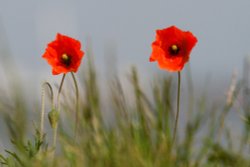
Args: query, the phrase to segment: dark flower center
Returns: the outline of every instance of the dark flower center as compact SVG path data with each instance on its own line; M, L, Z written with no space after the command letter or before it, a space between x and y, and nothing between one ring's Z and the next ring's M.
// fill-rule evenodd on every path
M169 51L170 55L177 55L179 53L180 49L177 45L173 44L173 45L169 47Z
M62 63L66 66L68 66L66 67L70 66L71 62L71 56L67 55L69 54L64 53L63 55L62 53L61 59Z

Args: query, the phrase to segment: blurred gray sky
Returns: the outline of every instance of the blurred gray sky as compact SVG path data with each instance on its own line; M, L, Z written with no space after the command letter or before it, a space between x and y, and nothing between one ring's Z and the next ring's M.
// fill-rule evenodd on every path
M41 76L44 78L51 75L51 69L41 57L45 49L48 42L54 40L56 33L59 32L71 36L80 40L83 45L83 49L86 49L87 39L91 38L92 43L95 56L95 63L101 71L107 63L106 57L107 48L117 47L116 50L118 66L120 70L125 71L132 65L138 66L141 74L146 76L159 71L156 63L147 62L151 52L151 44L155 37L155 30L167 27L174 24L182 29L191 31L198 37L198 43L192 53L190 61L192 71L194 78L200 78L211 74L215 78L230 78L234 69L241 71L244 57L248 55L250 51L250 0L209 0L205 1L199 0L177 0L173 1L167 0L73 0L44 0L40 1L36 0L11 1L1 1L0 10L0 17L3 27L0 28L6 32L6 34L11 53L15 59L18 66L28 77ZM82 66L86 63L85 56Z

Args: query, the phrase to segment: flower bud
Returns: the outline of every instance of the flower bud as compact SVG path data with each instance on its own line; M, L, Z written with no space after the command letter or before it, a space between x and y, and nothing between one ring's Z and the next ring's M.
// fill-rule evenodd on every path
M48 116L50 124L53 129L56 128L59 118L59 112L57 110L53 109L49 112Z

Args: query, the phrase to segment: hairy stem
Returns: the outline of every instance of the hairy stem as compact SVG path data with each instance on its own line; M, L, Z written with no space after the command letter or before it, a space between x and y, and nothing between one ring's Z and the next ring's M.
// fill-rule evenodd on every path
M40 125L40 140L41 142L43 137L44 131L44 121L45 105L45 87L46 85L49 89L51 94L51 106L52 110L54 107L54 103L53 98L54 100L53 90L51 86L48 82L44 82L42 85L42 93L41 97L42 95L41 99L42 103L41 101L42 107L41 105Z
M72 78L75 86L76 100L76 104L75 119L75 126L74 137L76 141L77 133L79 119L78 116L79 118L79 91L77 81L73 72L71 72Z
M173 141L173 145L175 143L177 130L178 124L179 113L180 105L180 92L181 78L181 74L179 70L178 75L178 84L177 99L177 111L174 127Z
M63 75L58 91L57 98L56 109L60 115L60 96L62 89L63 84L65 79L66 74L63 74ZM54 149L56 148L57 134L58 124L57 122L56 126L53 131L54 135L53 133L53 145Z

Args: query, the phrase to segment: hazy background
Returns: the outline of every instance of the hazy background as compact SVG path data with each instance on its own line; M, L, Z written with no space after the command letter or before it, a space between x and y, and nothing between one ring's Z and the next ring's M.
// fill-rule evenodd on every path
M34 92L40 93L40 87L44 79L54 83L59 81L61 76L55 77L51 75L51 68L41 57L45 50L47 43L54 40L57 32L76 38L82 42L83 50L85 51L90 41L93 49L95 62L102 83L106 76L107 70L115 62L121 77L126 77L131 65L137 66L142 80L147 82L141 82L144 87L150 84L155 74L166 72L159 70L157 63L149 63L148 59L151 53L151 44L155 37L155 30L175 25L184 30L190 30L198 38L198 42L191 54L190 63L195 89L208 88L208 92L222 99L225 97L233 71L237 71L239 79L241 76L244 58L250 53L250 0L209 0L205 1L199 0L177 0L173 1L167 0L53 0L24 0L20 1L8 0L0 0L0 56L12 56L15 64L19 70L16 73L20 73L29 93ZM84 56L81 68L87 64L87 57ZM188 91L185 86L185 75L183 76L184 80L182 92ZM34 93L30 98L38 98L41 96ZM237 132L238 127L232 125ZM2 76L3 70L0 70L0 76ZM235 118L233 114L230 120ZM230 125L235 121L229 121ZM116 58L111 56L116 54ZM183 97L182 102L186 102ZM110 61L110 58L115 60ZM186 67L183 72L185 73Z

